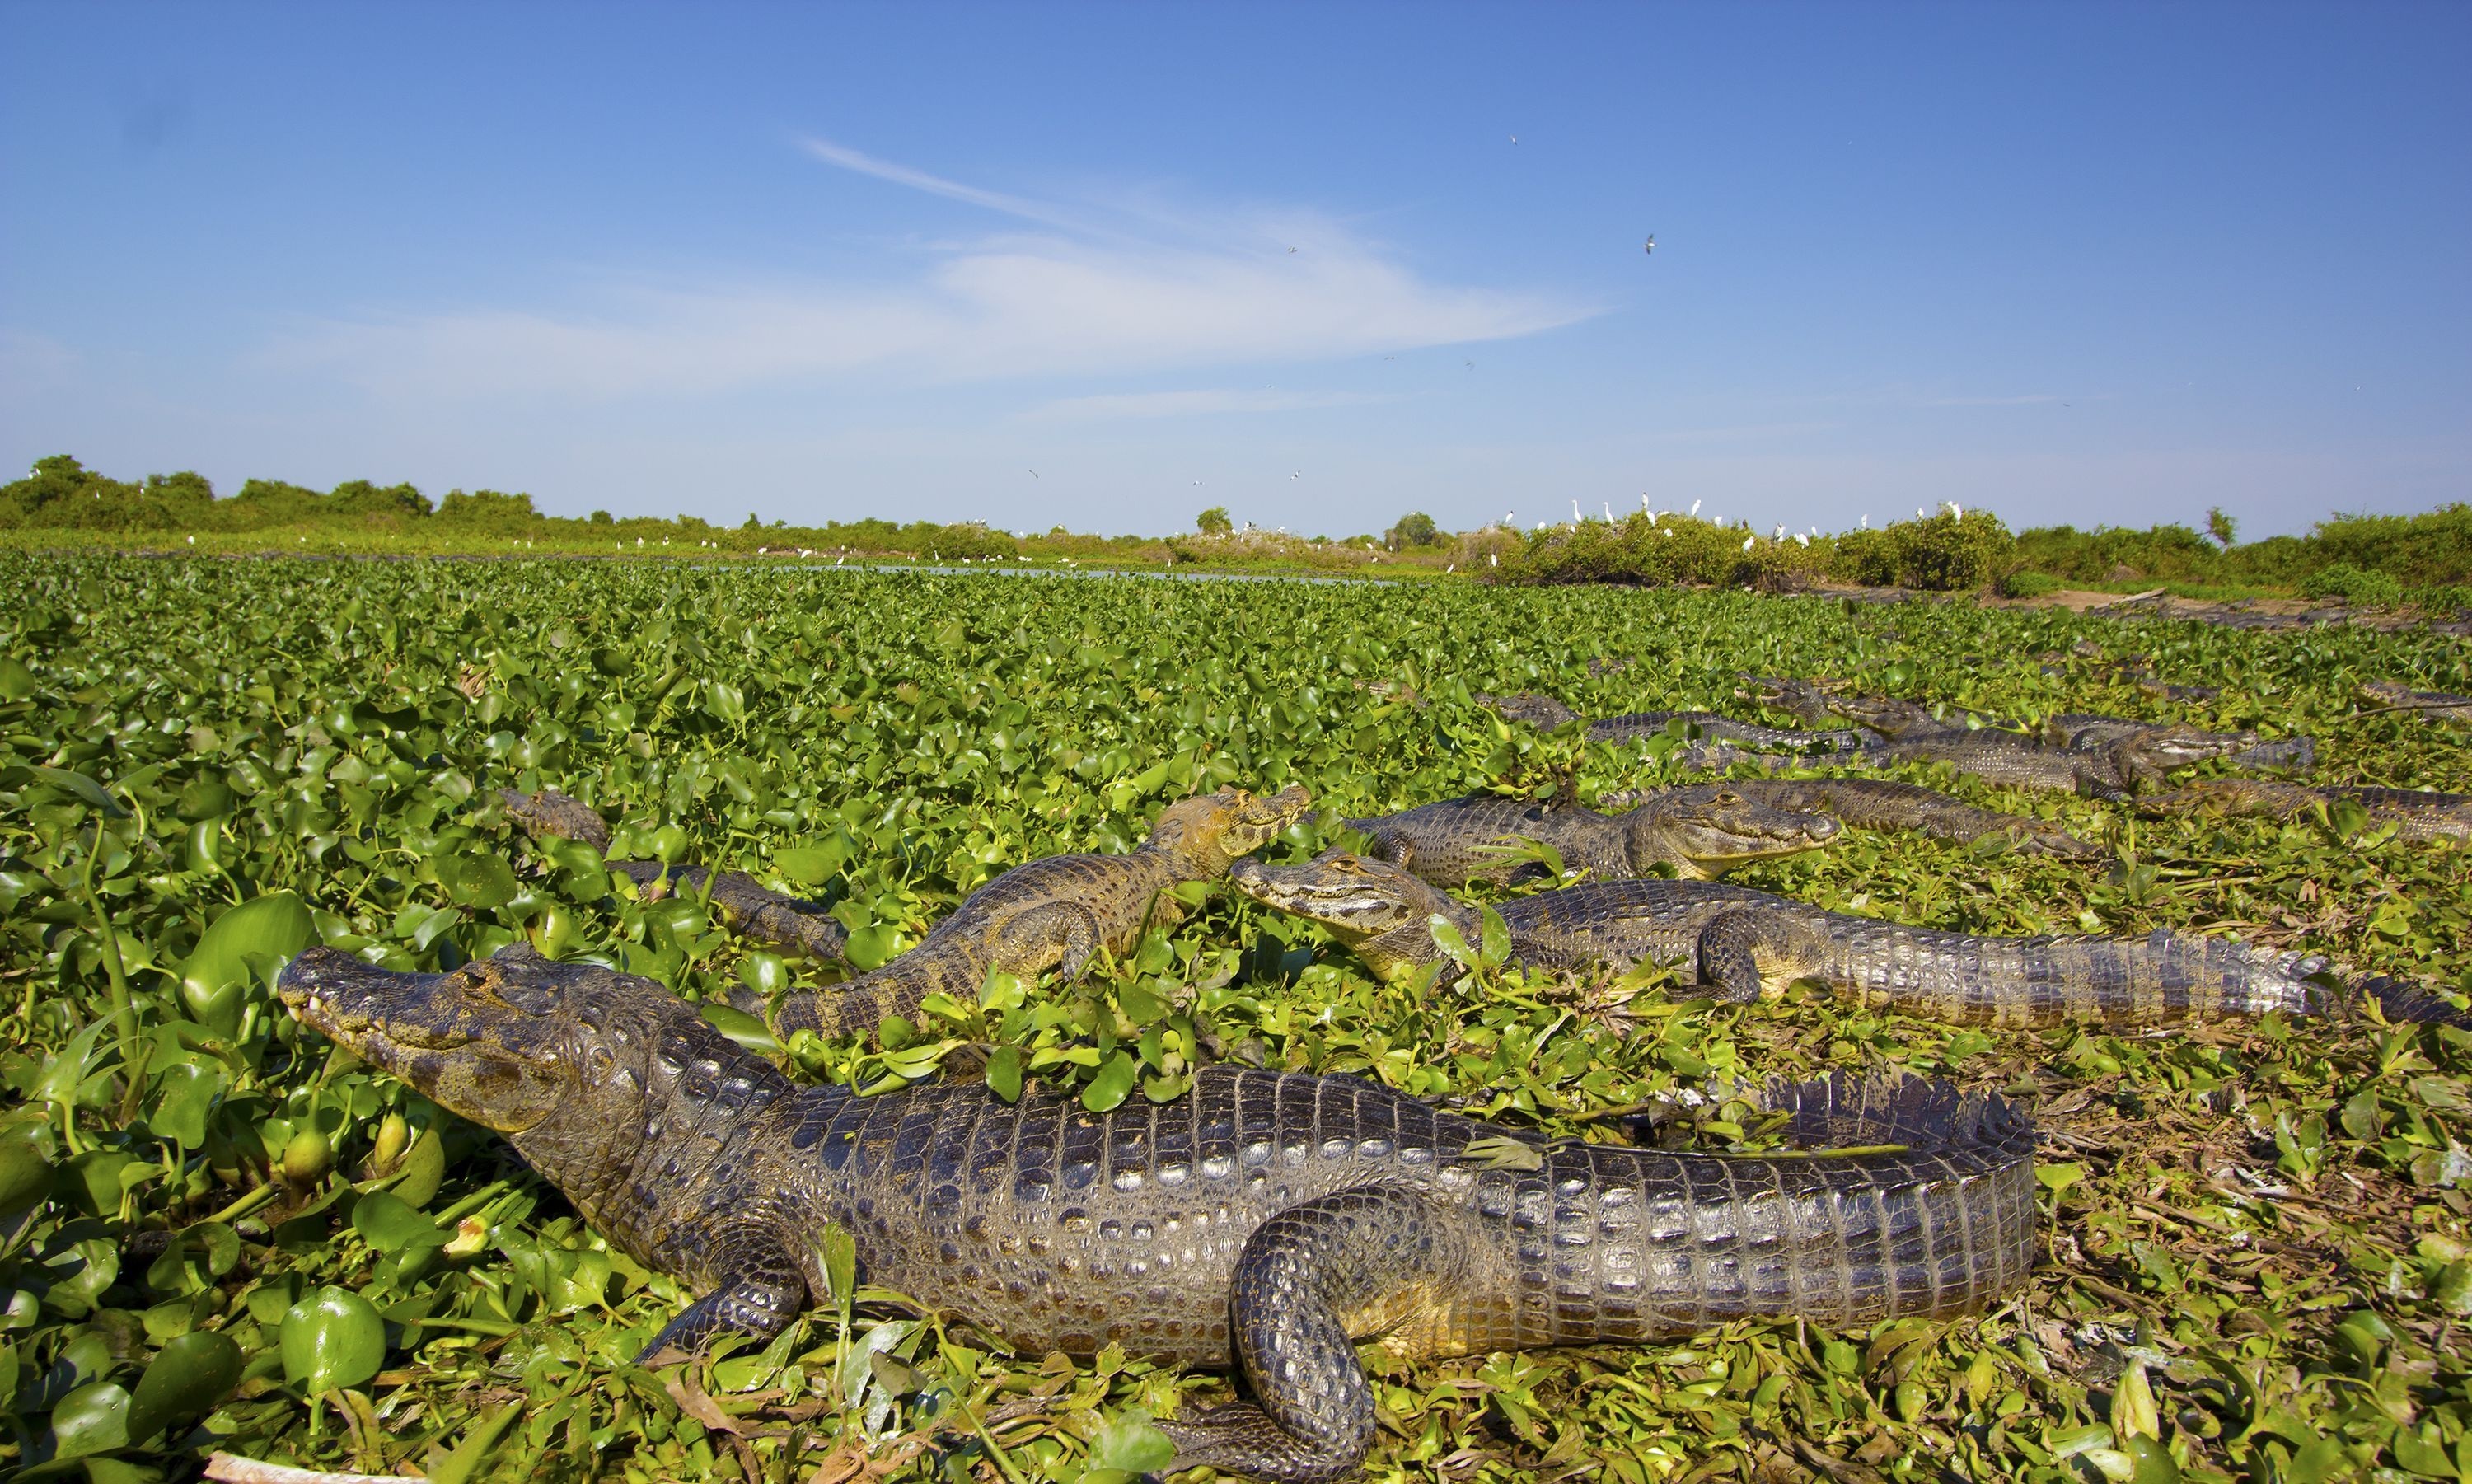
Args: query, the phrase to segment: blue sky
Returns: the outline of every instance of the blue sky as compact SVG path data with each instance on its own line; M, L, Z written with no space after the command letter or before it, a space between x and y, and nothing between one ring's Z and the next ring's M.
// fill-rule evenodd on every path
M1987 6L503 7L0 7L0 468L66 451L119 476L195 467L227 493L249 475L528 490L551 513L980 519L1010 528L1171 532L1214 503L1263 525L1345 536L1422 508L1450 527L1658 506L1833 530L1951 499L2027 524L2195 520L2220 503L2261 537L2343 510L2421 511L2472 490L2472 6Z

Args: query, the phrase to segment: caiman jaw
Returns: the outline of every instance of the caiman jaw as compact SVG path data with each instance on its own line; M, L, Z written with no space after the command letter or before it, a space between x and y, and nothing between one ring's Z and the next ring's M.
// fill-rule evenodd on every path
M1297 868L1273 868L1249 860L1236 862L1230 878L1239 892L1269 906L1313 921L1352 941L1374 936L1399 926L1417 914L1415 903L1395 885L1352 857L1325 857Z
M378 968L346 953L321 945L296 957L278 978L276 993L301 1021L454 1113L503 1133L522 1132L545 1116L573 1082L574 1069L565 1054L565 1021L556 996L538 987L508 982L507 971L522 964L529 949L513 949L506 962L479 961L448 974L400 973Z

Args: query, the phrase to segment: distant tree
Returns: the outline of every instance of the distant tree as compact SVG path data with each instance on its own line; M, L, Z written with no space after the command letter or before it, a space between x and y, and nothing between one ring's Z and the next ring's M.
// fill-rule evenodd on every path
M2207 513L2207 534L2226 552L2235 543L2237 524L2235 519L2219 507L2211 507Z
M1430 515L1420 512L1414 512L1402 516L1384 536L1384 544L1393 552L1408 548L1440 545L1444 539Z
M762 529L762 523L756 513L749 511L742 529L752 530Z
M1232 521L1227 508L1224 506L1214 506L1200 512L1197 519L1198 530L1203 535L1218 536L1228 534L1232 528Z
M528 493L509 493L486 489L467 493L459 490L449 491L441 501L437 514L439 519L452 523L497 528L530 524L539 517Z
M591 512L588 518L589 524L606 526L614 523L612 515L607 510L597 510Z
M392 515L412 518L425 517L432 513L431 501L408 482L381 488L365 479L348 481L337 486L326 498L334 514L349 515Z

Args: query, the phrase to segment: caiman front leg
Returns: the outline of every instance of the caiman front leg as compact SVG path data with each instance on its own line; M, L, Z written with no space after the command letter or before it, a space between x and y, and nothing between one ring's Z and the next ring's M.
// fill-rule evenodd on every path
M1742 1004L1755 1003L1771 985L1779 991L1795 980L1818 972L1825 964L1825 945L1811 930L1761 908L1735 908L1719 913L1702 927L1698 940L1699 982L1716 988L1720 1001Z
M1205 1465L1226 1472L1303 1484L1344 1477L1361 1465L1375 1429L1375 1398L1355 1350L1356 1339L1401 1328L1469 1287L1466 1238L1448 1211L1413 1190L1374 1187L1343 1191L1282 1210L1248 1238L1230 1281L1232 1332L1239 1364L1256 1399L1157 1424L1179 1448L1171 1472Z
M637 1365L650 1366L667 1351L689 1357L725 1333L744 1333L765 1342L778 1334L806 1304L810 1294L798 1264L771 1228L740 1226L729 1229L711 1242L720 1251L703 1255L707 1262L717 1257L722 1279L715 1288L680 1312L637 1357Z
M1094 913L1075 901L1052 900L1024 909L1000 929L994 959L997 967L1017 974L1033 974L1054 964L1067 980L1079 980L1101 945L1103 935Z

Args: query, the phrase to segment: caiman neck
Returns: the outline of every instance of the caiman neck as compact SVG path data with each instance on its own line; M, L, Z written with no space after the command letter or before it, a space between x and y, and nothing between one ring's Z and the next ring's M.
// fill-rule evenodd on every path
M1478 943L1482 929L1482 913L1436 890L1422 906L1428 910L1403 923L1359 942L1354 948L1360 958L1378 978L1389 981L1411 977L1428 966L1446 959L1435 939L1431 918L1438 915L1448 920L1471 947ZM1456 965L1448 976L1456 977Z

